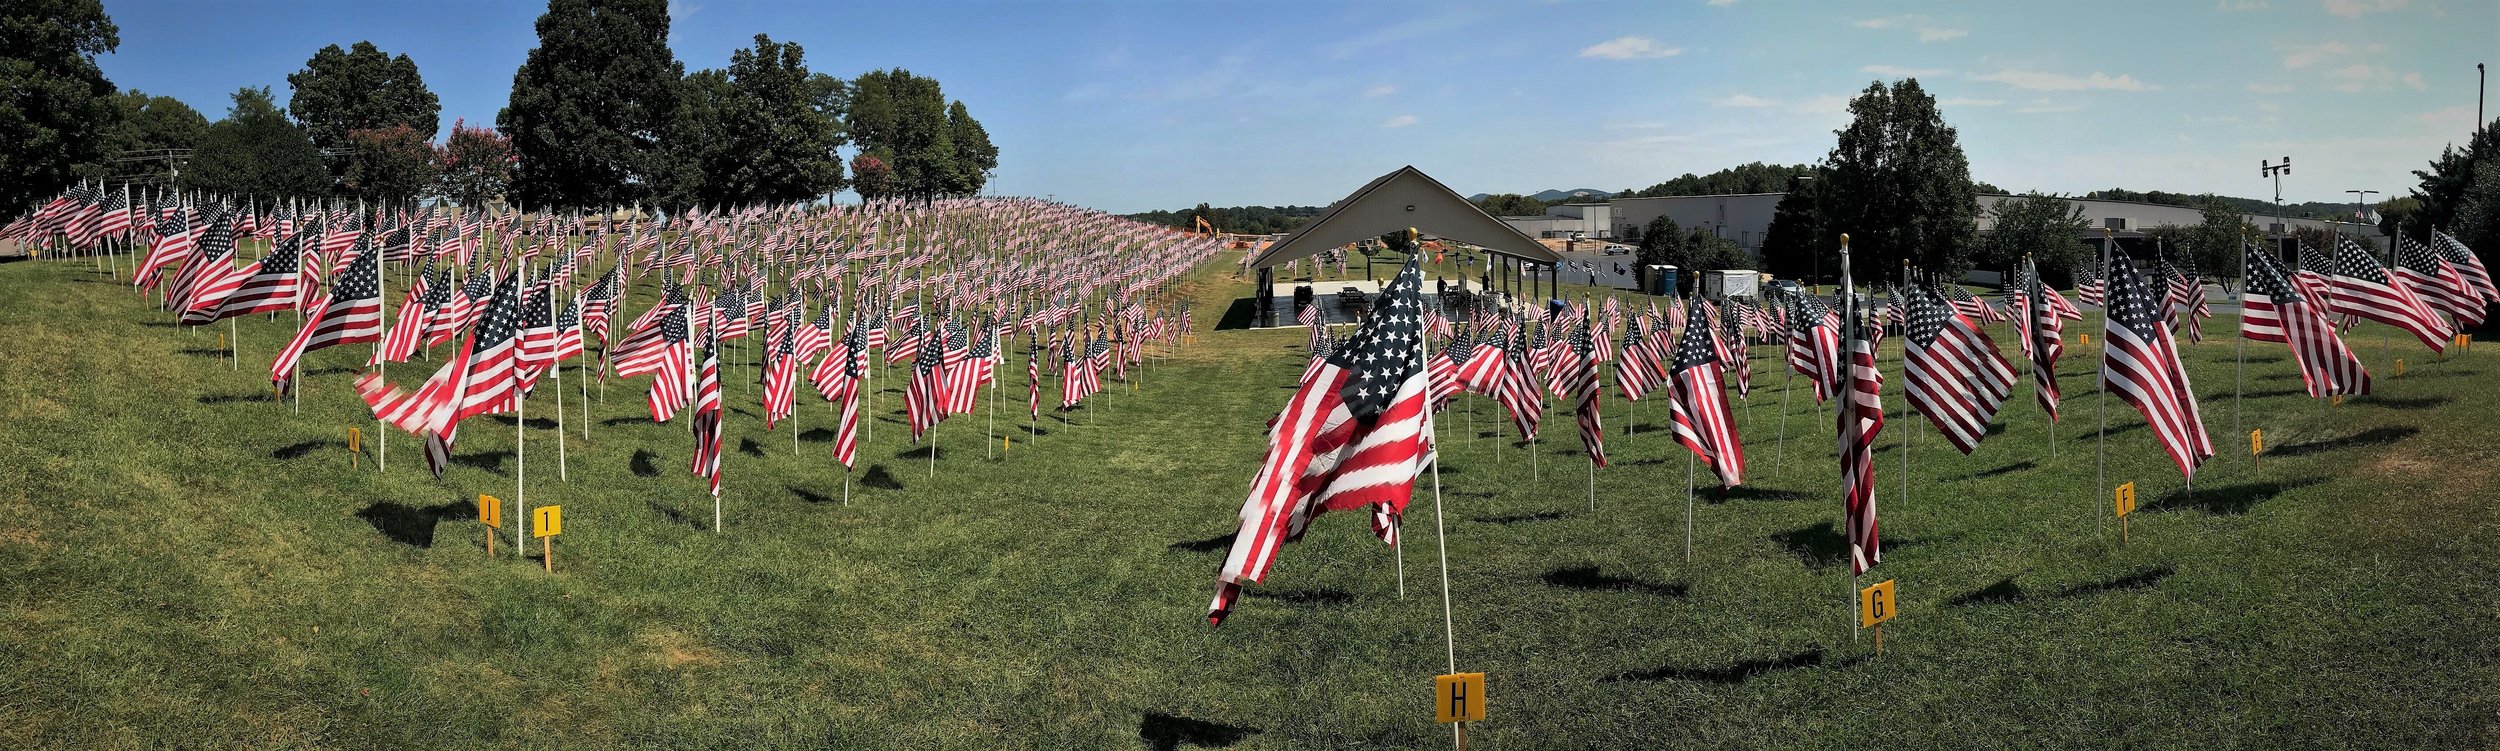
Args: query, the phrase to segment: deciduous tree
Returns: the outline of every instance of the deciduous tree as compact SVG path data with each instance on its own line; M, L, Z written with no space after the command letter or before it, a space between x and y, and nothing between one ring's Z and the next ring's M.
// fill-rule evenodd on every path
M94 62L94 56L116 50L119 31L96 0L11 0L0 4L0 224L12 220L41 200L57 194L71 183L74 165L100 162L107 155L107 133L120 119L122 111L116 100L116 89Z
M661 166L660 140L674 120L683 69L668 47L669 19L665 0L552 0L535 26L540 42L516 73L508 106L498 115L497 129L512 139L518 159L512 180L515 197L528 207L589 208L624 205L645 197Z

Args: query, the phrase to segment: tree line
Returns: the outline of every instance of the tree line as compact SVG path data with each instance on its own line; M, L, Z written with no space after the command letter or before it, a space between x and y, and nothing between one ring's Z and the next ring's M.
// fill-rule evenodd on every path
M1196 221L1201 219L1220 232L1250 234L1272 234L1289 232L1325 212L1328 207L1314 206L1247 206L1215 208L1201 202L1192 208L1167 211L1161 210L1125 215L1128 219L1189 231L1196 229Z
M369 42L321 47L287 81L290 96L282 102L270 87L242 87L216 122L175 98L115 88L93 61L119 46L118 30L97 0L27 0L0 6L0 89L17 100L0 107L0 134L13 142L0 156L0 221L15 216L79 179L150 184L273 200L337 197L392 204L434 199L466 206L499 200L555 209L642 205L669 209L808 200L852 188L865 198L978 195L995 172L1000 151L962 101L947 99L937 81L900 68L871 71L849 81L808 69L801 45L756 34L753 47L734 51L725 67L687 72L666 45L670 22L666 0L552 0L534 25L540 41L514 76L510 100L491 127L458 122L443 135L439 101L408 54L391 55Z

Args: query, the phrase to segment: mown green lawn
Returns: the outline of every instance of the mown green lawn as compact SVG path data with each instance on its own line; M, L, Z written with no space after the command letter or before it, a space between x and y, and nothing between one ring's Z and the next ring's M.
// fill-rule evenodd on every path
M749 371L732 365L722 530L688 460L686 427L649 423L637 382L611 383L585 419L568 369L561 480L552 385L527 407L527 501L565 507L553 576L533 558L487 557L472 499L515 492L512 419L474 420L441 481L426 476L414 441L391 436L388 473L376 473L373 422L348 387L364 347L313 354L301 415L270 401L263 371L294 323L244 322L239 371L220 358L215 330L185 332L121 285L73 261L0 265L0 748L591 748L1396 748L1450 743L1431 717L1431 677L1446 670L1431 484L1419 485L1403 563L1354 515L1323 517L1219 630L1201 620L1270 416L1303 366L1299 331L1214 331L1140 373L1141 384L1025 434L1019 366L997 425L1018 439L1001 460L986 458L983 414L942 424L935 475L898 420L899 391L887 387L846 506L822 400L805 399L797 438L763 429ZM1488 674L1491 719L1471 730L1473 748L2267 747L2484 748L2500 742L2500 392L2500 349L2434 358L2365 324L2357 346L2380 372L2380 394L2328 409L2308 400L2280 346L2251 346L2239 423L2264 430L2270 454L2254 468L2233 425L2233 320L2188 353L2208 425L2224 449L2189 494L2132 412L2110 402L2106 476L2143 489L2125 546L2096 475L2095 346L2071 346L2061 374L2069 396L2054 441L2024 382L1988 443L1963 458L1900 406L1896 340L1885 345L1888 422L1877 458L1886 562L1864 581L1897 580L1900 610L1881 655L1851 635L1830 413L1793 390L1781 449L1782 380L1758 347L1758 390L1739 414L1753 469L1744 489L1700 492L1685 560L1684 453L1666 438L1663 405L1608 403L1611 468L1597 472L1595 510L1569 414L1556 409L1534 454L1479 435L1496 423L1490 404L1470 398L1444 415L1441 483L1459 667ZM1243 289L1220 263L1194 276L1202 329ZM344 442L350 426L368 432L356 469ZM390 371L409 384L432 364Z

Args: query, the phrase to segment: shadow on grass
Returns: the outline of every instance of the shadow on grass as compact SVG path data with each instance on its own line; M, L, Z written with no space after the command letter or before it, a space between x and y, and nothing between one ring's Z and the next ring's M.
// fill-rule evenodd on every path
M1847 555L1847 540L1832 523L1825 522L1774 534L1770 537L1791 554L1797 557L1809 568L1818 568L1842 561Z
M269 391L243 394L206 394L197 398L198 403L206 405L216 405L234 403L269 403L275 398Z
M1685 597L1689 587L1683 583L1660 583L1636 578L1605 575L1594 565L1556 569L1543 575L1542 580L1549 585L1586 591L1614 591L1641 592L1666 597Z
M636 477L651 478L660 476L661 472L654 463L657 455L648 449L637 449L630 458L629 469Z
M282 460L291 460L303 457L325 448L334 447L345 449L345 442L336 440L322 439L302 442L286 446L273 450L270 454L270 458Z
M422 508L408 506L397 502L386 501L373 504L357 512L357 516L364 519L385 537L395 542L420 548L430 548L433 542L437 525L445 519L459 520L476 518L477 511L474 504L455 501Z
M1501 525L1558 520L1568 518L1569 513L1558 511L1549 511L1529 514L1518 514L1499 516L1476 517L1471 520L1476 522Z
M1649 423L1639 424L1626 427L1626 435L1637 435L1655 432L1660 432L1668 430L1668 428L1659 424Z
M834 440L837 434L834 430L823 428L813 428L802 432L799 436L799 440L806 442L829 442Z
M222 360L227 358L230 354L228 350L217 348L200 348L196 347L178 350L178 354L201 357L209 357Z
M2283 362L2284 358L2278 355L2263 355L2259 356L2245 357L2244 362L2252 364L2266 364Z
M863 474L861 484L866 487L888 490L902 490L904 487L890 471L883 464L876 464L869 467Z
M1225 533L1201 540L1177 542L1167 545L1167 549L1198 553L1213 552L1227 550L1235 537L1235 533Z
M646 501L647 507L660 514L668 521L686 526L697 531L704 531L708 528L703 522L675 508L662 505L655 501Z
M1723 488L1714 493L1706 488L1698 489L1699 494L1710 499L1711 504L1737 500L1760 501L1785 501L1808 500L1814 497L1810 494L1798 491L1769 488L1747 485L1742 485L1732 488Z
M2244 398L2251 399L2270 398L2288 396L2304 396L2308 393L2305 389L2279 389L2263 391L2247 392L2240 395ZM2223 398L2217 395L2216 399Z
M785 489L803 501L813 504L833 503L839 501L839 499L792 485L786 485Z
M654 423L646 417L621 417L619 418L610 418L599 421L599 425L605 427L628 427L640 425L655 425L660 423Z
M1782 658L1742 661L1725 666L1708 668L1684 667L1664 667L1627 672L1604 678L1600 682L1654 681L1669 680L1702 682L1729 685L1740 684L1754 677L1772 672L1826 666L1823 651L1816 649ZM1831 664L1835 668L1848 668L1870 658L1871 654L1851 657Z
M2120 590L2152 588L2176 573L2175 567L2168 564L2161 564L2107 580L2074 585L2058 591L2052 596L2062 598L2076 598Z
M2268 456L2294 457L2356 447L2389 445L2409 438L2419 433L2421 429L2411 426L2393 426L2376 428L2348 436L2284 445L2267 452Z
M526 428L536 430L550 430L558 428L559 424L556 420L547 418L531 418L527 420ZM494 415L489 418L498 424L508 427L514 426L519 419L512 415Z
M2038 465L2036 461L2026 460L2020 462L1977 472L1966 475L1958 479L1966 480L1991 478L2036 468Z
M1263 732L1255 728L1228 725L1149 711L1144 714L1138 730L1139 737L1157 751L1175 751L1183 745L1205 748L1218 748L1233 745L1252 735Z
M743 454L758 458L766 457L766 453L760 445L750 438L741 438L738 451Z
M2014 581L2011 575L1986 587L1951 598L1947 601L1947 605L1956 607L2015 603L2026 599L2026 594Z
M2324 483L2325 477L2312 477L2278 481L2246 483L2205 488L2191 492L2183 488L2168 494L2156 501L2143 505L2143 509L2153 511L2166 511L2195 509L2216 515L2235 515L2245 513L2255 505L2288 490Z
M2360 402L2363 404L2399 410L2417 410L2428 409L2445 405L2453 401L2453 396L2440 396L2395 398L2377 398Z
M514 454L507 452L486 451L450 457L452 463L475 468L501 475L509 475L501 466Z
M306 378L337 375L356 374L361 373L361 370L354 368L333 366L303 371L302 376Z
M1249 597L1302 605L1334 606L1350 604L1356 598L1350 593L1336 588L1320 588L1318 589L1281 589L1277 590L1255 589L1246 589L1244 595Z

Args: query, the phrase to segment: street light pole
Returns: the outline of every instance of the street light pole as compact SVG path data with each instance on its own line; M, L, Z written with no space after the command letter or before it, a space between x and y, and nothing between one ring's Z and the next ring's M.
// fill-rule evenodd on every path
M2278 231L2282 234L2289 234L2290 229L2284 216L2281 192L2281 177L2290 172L2291 164L2287 155L2280 164L2272 164L2261 158L2261 176L2272 178L2275 190L2274 199L2277 209L2276 215ZM2278 236L2274 259L2280 261L2282 249Z

